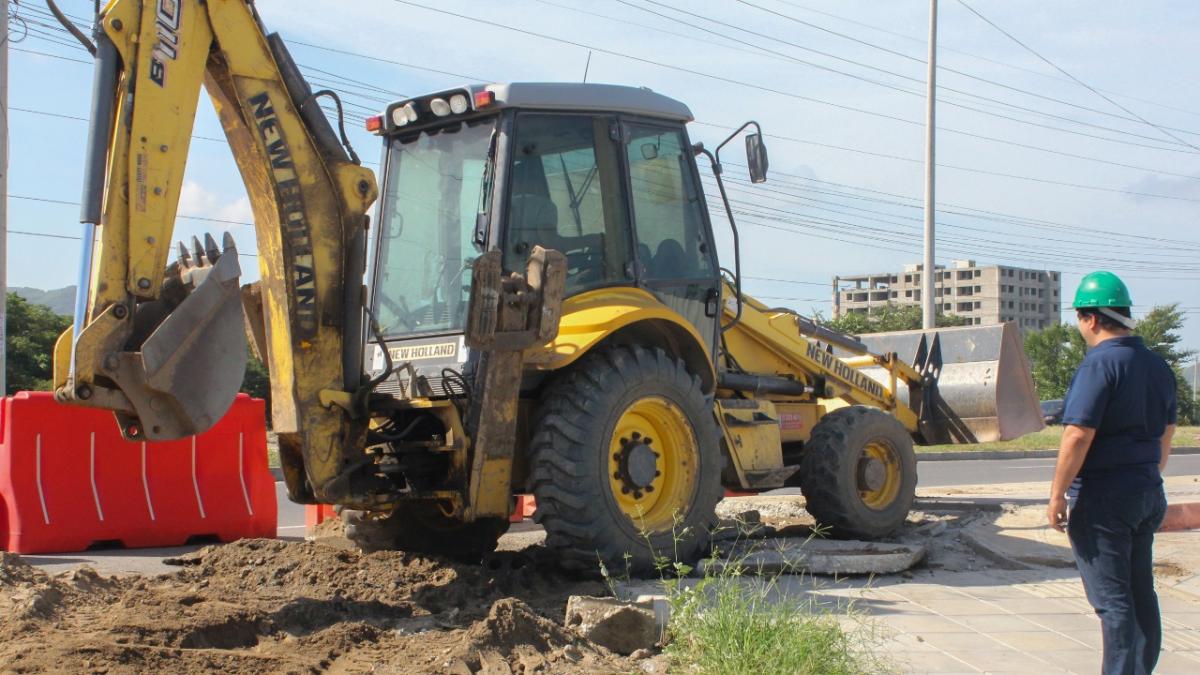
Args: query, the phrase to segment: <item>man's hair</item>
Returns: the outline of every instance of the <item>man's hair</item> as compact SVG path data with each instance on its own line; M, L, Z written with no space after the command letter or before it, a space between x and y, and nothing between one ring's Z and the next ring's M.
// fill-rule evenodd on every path
M1076 309L1079 317L1093 316L1097 318L1100 327L1105 330L1112 331L1129 330L1129 328L1100 312L1100 308L1088 307ZM1130 308L1124 307L1109 307L1108 310L1116 313L1127 318L1131 317Z

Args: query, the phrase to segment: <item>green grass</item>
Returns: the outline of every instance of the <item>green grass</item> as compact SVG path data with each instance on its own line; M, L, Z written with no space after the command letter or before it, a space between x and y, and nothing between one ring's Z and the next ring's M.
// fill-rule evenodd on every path
M969 445L945 445L923 446L915 448L918 453L929 452L990 451L1057 450L1063 428L1056 425L1011 441L984 443ZM1178 428L1172 442L1172 447L1200 447L1200 426L1185 426Z
M761 580L720 573L689 586L681 583L667 589L672 610L665 653L672 666L680 671L717 675L788 675L799 674L842 675L891 671L870 648L877 640L866 623L845 622L810 600L785 596L779 592L777 578Z
M657 566L670 609L663 650L672 671L708 675L841 675L894 672L888 661L872 650L881 641L872 624L851 606L843 605L837 613L819 603L812 594L785 592L780 583L781 574L763 575L747 568L745 555L730 558L727 552L714 547L709 560L725 563L704 566L705 573L698 579L688 578L694 568L668 556L658 557ZM616 596L616 589L608 569L600 562L600 571ZM737 524L739 534L750 531L744 523Z

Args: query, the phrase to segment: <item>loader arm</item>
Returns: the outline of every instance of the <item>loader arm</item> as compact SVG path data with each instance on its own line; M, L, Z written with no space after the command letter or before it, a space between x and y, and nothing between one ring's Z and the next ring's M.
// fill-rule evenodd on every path
M260 271L266 359L271 375L273 421L292 499L370 508L384 490L369 473L359 471L367 426L366 399L370 389L362 370L362 285L368 209L378 194L374 174L348 158L278 38L267 35L247 0L110 0L98 20L96 69L82 217L86 234L75 322L55 348L54 385L63 402L113 410L128 440L167 439L203 432L223 415L241 384L246 356L236 247L228 235L223 247L210 238L167 266L191 132L202 83L211 97L249 195L254 216Z

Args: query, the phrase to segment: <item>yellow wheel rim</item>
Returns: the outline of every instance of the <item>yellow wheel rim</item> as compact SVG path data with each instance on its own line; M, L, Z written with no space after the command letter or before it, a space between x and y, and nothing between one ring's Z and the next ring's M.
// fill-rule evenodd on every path
M889 443L882 440L876 440L868 443L865 447L858 465L857 478L859 493L864 504L873 509L880 510L887 508L898 497L902 482L902 473L899 452Z
M610 442L608 457L608 472L610 489L618 507L638 529L650 533L670 531L676 519L686 516L695 485L698 466L696 437L684 413L677 405L662 397L652 396L637 400L624 411L616 423Z

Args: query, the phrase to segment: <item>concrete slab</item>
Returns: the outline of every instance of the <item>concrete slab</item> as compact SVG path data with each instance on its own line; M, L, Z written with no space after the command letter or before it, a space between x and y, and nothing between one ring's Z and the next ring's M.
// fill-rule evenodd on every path
M920 545L819 539L813 538L787 537L758 541L744 541L735 543L719 558L702 561L697 567L696 575L718 574L734 566L748 574L771 576L782 574L858 575L875 574L893 574L909 569L925 557L926 548Z

